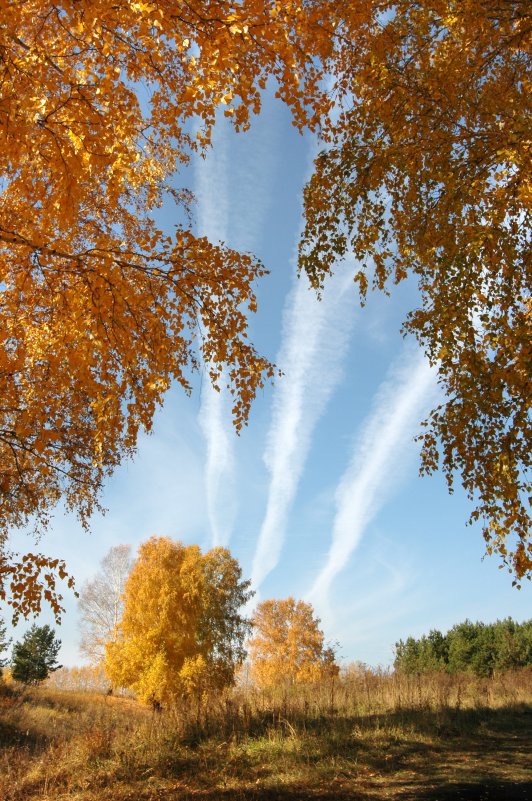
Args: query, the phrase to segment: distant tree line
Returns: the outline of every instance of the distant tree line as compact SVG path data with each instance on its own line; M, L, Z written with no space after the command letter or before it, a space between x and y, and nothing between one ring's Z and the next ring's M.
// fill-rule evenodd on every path
M82 633L82 652L91 659L91 665L69 669L56 677L55 686L125 690L157 709L192 699L199 707L204 699L243 681L263 690L289 689L298 685L327 685L334 694L335 679L340 675L334 648L327 645L323 631L311 605L293 598L262 600L248 619L245 612L253 593L237 562L226 548L214 548L203 554L199 547L156 535L140 545L136 559L132 559L130 546L115 545L104 558L101 571L81 589L79 605ZM418 639L411 637L396 643L395 670L404 674L443 672L490 676L495 673L532 666L532 619L519 624L509 618L489 624L466 620L443 634L436 629ZM38 684L60 669L57 659L61 644L50 627L33 625L20 641L14 644L9 662L11 679L24 684ZM4 656L10 645L5 624L0 619L0 673L8 661ZM341 675L363 675L365 680L374 672L359 662Z
M468 620L456 625L445 634L437 630L432 630L418 639L411 637L396 643L395 669L404 673L424 673L434 671L445 671L450 673L469 672L481 676L492 676L493 672L532 666L532 619L518 624L511 617L491 623L473 622Z

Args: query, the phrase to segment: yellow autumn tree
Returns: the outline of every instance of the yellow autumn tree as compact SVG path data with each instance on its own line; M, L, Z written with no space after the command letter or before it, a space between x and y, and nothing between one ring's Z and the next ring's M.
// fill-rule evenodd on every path
M164 537L153 537L142 545L125 587L123 617L106 649L105 671L113 685L132 689L140 700L154 704L168 704L189 696L220 689L233 684L235 671L245 657L243 642L249 630L249 624L239 611L251 596L248 581L242 581L240 567L226 548L214 548L203 555L198 546L186 545Z
M323 633L319 626L320 620L316 618L311 604L290 597L283 600L266 600L258 604L252 618L253 636L248 643L250 666L250 677L259 687L273 687L286 685L314 683L338 673L338 668L335 663L333 650L325 645Z
M419 302L404 323L404 332L414 335L437 368L446 400L429 415L422 437L422 473L443 467L450 489L458 476L475 505L470 519L481 521L488 553L497 552L518 579L532 570L532 543L530 539L531 368L532 362L531 153L531 5L525 0L357 0L339 5L341 20L335 30L335 48L329 66L334 113L323 119L324 149L315 162L315 172L305 191L306 228L301 242L300 265L318 287L339 257L355 256L355 278L364 300L369 284L383 291L411 275L419 286Z

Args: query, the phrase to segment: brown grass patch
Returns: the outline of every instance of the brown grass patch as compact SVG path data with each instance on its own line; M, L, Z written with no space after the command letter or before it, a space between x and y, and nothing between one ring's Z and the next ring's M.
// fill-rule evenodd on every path
M29 690L4 687L0 695L0 798L4 801L183 801L187 799L265 801L296 799L359 799L363 801L385 798L400 800L524 801L532 795L530 747L532 742L532 673L527 670L486 679L442 675L409 678L365 671L320 688L265 694L243 689L205 703L156 713L127 698L40 688Z

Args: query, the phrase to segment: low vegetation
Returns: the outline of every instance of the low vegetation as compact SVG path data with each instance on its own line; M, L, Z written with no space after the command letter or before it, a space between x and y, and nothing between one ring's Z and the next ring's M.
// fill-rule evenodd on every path
M483 677L466 674L437 673L418 675L373 671L356 664L319 685L257 691L242 681L239 686L212 699L200 698L156 711L129 698L79 690L58 690L62 670L52 676L49 683L33 689L3 683L0 698L0 797L6 801L97 801L111 785L115 801L185 801L189 799L403 799L526 800L532 791L529 748L532 735L532 670L524 669ZM77 673L69 673L71 684Z

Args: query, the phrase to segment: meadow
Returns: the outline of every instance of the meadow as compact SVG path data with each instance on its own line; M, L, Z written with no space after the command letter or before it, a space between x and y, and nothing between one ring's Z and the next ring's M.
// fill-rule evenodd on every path
M510 671L488 678L440 673L421 676L407 676L391 672L377 672L357 666L321 686L260 692L244 685L220 696L157 711L126 697L46 686L27 688L9 684L0 685L0 798L4 801L124 801L253 800L258 801L372 799L490 801L525 801L532 797L532 670Z

